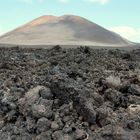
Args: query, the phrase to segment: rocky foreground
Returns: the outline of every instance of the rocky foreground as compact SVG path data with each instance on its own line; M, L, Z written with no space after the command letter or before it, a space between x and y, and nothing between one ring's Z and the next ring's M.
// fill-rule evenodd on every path
M62 49L60 46L56 46L51 49L37 49L5 48L0 48L0 140L140 140L140 49L129 51L98 49L91 49L87 47L82 47L75 49Z

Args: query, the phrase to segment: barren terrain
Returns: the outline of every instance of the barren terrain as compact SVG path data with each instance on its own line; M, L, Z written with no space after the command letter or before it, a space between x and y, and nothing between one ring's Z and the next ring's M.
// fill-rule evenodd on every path
M46 15L38 18L26 24L7 33L0 37L0 43L26 45L58 45L56 44L63 45L75 45L102 46L123 46L123 45L127 46L135 44L136 43L131 42L117 34L106 29L97 24L82 17L77 16L73 15L64 15L59 17Z
M0 127L0 140L139 140L140 138L140 49L133 50L107 49L94 49L87 47L71 48L67 49L56 46L50 49L38 48L21 48L17 47L9 48L0 48Z

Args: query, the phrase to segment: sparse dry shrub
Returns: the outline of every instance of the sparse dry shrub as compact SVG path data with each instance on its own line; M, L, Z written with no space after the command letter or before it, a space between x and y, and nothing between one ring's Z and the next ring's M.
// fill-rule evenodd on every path
M113 87L119 87L121 85L121 81L119 77L116 77L112 75L108 77L107 76L106 81L108 86Z

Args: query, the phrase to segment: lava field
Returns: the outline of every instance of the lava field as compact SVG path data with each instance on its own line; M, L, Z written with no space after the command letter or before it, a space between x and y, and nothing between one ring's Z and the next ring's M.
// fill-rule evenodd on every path
M59 46L55 46L49 49L38 48L21 48L17 47L9 48L0 48L0 140L140 140L140 49L132 50L131 51L115 49L94 49L87 47L72 48L66 49Z

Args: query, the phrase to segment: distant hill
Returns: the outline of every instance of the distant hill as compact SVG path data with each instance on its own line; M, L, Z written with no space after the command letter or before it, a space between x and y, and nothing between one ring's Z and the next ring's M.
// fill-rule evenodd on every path
M113 32L109 31L102 27L84 18L78 16L70 15L66 15L58 17L54 16L50 16L46 15L47 16L42 16L12 31L7 33L4 35L0 37L0 43L12 44L31 45L57 45L55 44L64 45L114 45L129 45L132 43L119 35Z

